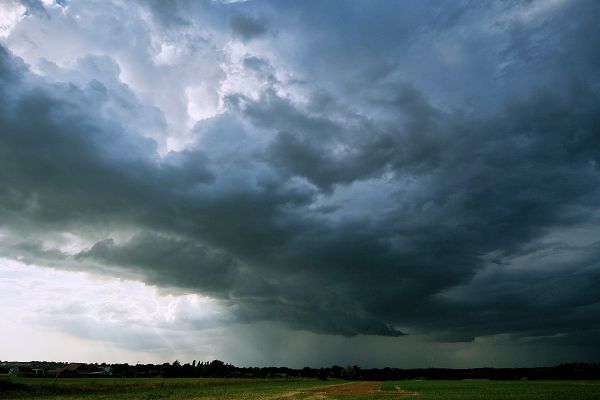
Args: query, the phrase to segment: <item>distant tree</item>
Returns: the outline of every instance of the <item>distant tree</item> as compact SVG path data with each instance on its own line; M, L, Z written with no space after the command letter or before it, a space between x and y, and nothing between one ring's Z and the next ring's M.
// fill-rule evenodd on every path
M343 379L352 380L356 380L360 378L360 368L356 365L352 366L348 366L341 371L341 376Z
M330 372L328 368L322 368L317 371L317 378L320 380L327 380L327 379L329 376Z
M335 365L331 367L331 376L334 378L341 378L341 372L342 372L344 368L340 367L342 366Z

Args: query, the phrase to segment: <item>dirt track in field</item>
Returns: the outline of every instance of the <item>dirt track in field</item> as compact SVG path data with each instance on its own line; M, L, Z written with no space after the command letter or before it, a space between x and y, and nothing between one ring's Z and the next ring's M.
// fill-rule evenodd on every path
M363 381L361 382L345 383L343 384L310 388L287 393L276 397L278 399L290 399L301 398L305 400L327 400L352 396L370 397L372 396L393 398L413 396L418 393L403 390L397 387L396 390L388 390L384 391L380 390L381 381ZM306 397L307 393L310 396Z
M362 395L371 394L379 391L379 389L381 382L373 381L364 381L360 382L345 384L335 385L316 388L310 391L316 391L320 393L335 395Z

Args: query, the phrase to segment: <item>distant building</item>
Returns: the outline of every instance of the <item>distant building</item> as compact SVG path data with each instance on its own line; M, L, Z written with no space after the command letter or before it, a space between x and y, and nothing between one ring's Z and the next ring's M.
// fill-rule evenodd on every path
M63 367L52 372L56 374L62 376L70 376L91 375L95 376L102 375L111 375L110 368L106 367L98 367L94 365L90 365L82 363L71 363Z
M23 365L19 365L11 368L9 372L9 375L16 376L28 374L34 374L34 370L31 366Z

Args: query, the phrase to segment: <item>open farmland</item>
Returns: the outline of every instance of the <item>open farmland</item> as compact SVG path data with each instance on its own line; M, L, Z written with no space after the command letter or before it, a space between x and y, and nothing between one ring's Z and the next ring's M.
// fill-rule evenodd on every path
M393 393L399 389L408 393L418 393L414 398L422 400L493 400L497 399L526 400L541 400L550 399L555 400L570 399L574 400L595 399L600 399L600 382L596 381L498 381L476 380L438 381L414 381L393 381L385 382L381 385L381 389Z
M161 378L95 379L33 379L22 378L1 381L0 399L46 399L50 400L91 399L129 399L152 400L162 399L169 400L182 399L309 400L345 399L349 400L409 398L426 400L511 399L515 400L548 399L556 400L567 399L579 400L600 399L600 382L580 381L398 381L378 382L370 381L352 382L336 381L269 379L252 380L246 379L165 379Z

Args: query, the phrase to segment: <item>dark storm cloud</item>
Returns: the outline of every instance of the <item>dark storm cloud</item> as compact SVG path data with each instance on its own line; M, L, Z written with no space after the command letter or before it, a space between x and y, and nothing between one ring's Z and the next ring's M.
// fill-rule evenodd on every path
M526 19L541 2L511 3L498 9L481 6L432 11L412 3L366 7L361 1L342 7L323 2L294 5L297 14L282 13L277 2L262 9L270 22L236 13L230 27L246 41L273 29L306 40L286 44L284 34L270 39L282 48L280 56L302 77L295 84L304 94L302 102L283 95L271 60L245 54L242 65L264 79L265 89L256 97L230 92L225 99L226 112L196 124L197 143L162 157L141 129L103 112L119 92L130 110L144 109L127 88L96 82L85 85L49 83L30 72L25 64L3 49L0 71L2 101L0 111L0 214L7 229L24 238L28 231L107 230L107 236L74 255L18 242L3 250L38 262L45 257L73 268L109 268L112 273L131 274L151 284L208 294L224 303L239 322L274 321L295 328L342 335L428 333L443 341L471 341L474 337L501 334L567 343L587 341L600 331L598 241L567 244L560 238L583 226L592 234L600 233L597 210L600 199L600 99L597 63L600 51L584 38L599 37L597 6L577 1L535 23ZM120 230L134 233L125 239L110 236ZM476 34L464 37L460 25L469 26ZM406 13L393 13L388 7L406 7ZM317 18L291 18L311 11ZM492 22L482 28L477 18Z
M214 291L219 294L234 286L239 285L238 279L240 274L234 260L226 254L199 246L185 241L143 233L134 237L122 245L116 244L111 238L98 242L88 250L78 254L78 259L91 259L106 264L131 268L138 272L146 282L163 285L170 284L175 287L193 288L209 294ZM172 269L173 264L178 267Z
M249 15L237 14L231 17L230 24L234 34L240 37L244 40L250 40L265 34L268 30L268 23L265 17L254 17Z
M145 226L171 233L176 232L215 246L227 245L226 249L250 259L260 258L262 250L286 241L299 217L289 217L291 226L286 226L286 207L305 205L311 196L311 190L289 187L280 180L259 182L257 187L220 188L214 186L209 193L202 188L214 178L207 171L205 155L195 152L170 153L158 164L152 142L138 136L125 136L123 127L89 114L79 104L101 103L105 97L95 98L96 90L90 94L75 87L39 85L29 91L24 77L25 67L4 50L2 69L5 77L3 91L12 104L3 106L2 123L6 129L2 139L3 180L2 205L3 220L17 230L27 231L26 221L37 229L64 230L83 223L98 226ZM135 275L151 283L206 292L224 300L245 303L238 313L266 317L273 314L264 311L268 306L311 318L306 324L295 322L313 329L355 334L372 325L371 330L386 332L389 328L370 324L353 310L320 304L321 290L298 289L290 282L270 282L246 266L241 268L228 252L208 249L193 242L149 234L137 236L120 246L109 239L97 243L88 250L79 254L75 260L90 260L127 269ZM12 248L12 254L38 256L30 261L61 261L69 257L52 251L45 251L38 245L23 243ZM342 322L324 323L329 315ZM267 278L274 279L273 274L265 271ZM304 298L313 292L315 300ZM114 144L118 153L110 152ZM318 310L318 317L309 310Z

